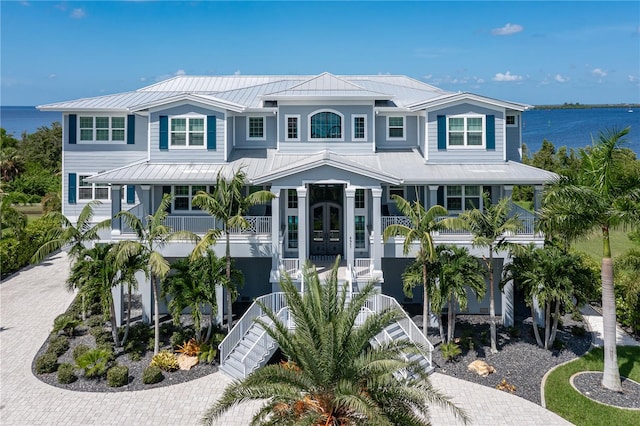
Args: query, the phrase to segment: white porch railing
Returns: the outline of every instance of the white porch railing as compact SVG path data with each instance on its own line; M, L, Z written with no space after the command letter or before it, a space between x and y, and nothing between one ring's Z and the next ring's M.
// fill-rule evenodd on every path
M355 274L356 278L367 277L371 277L373 274L373 263L372 259L368 258L355 258Z
M410 219L408 217L404 216L382 216L382 230L384 231L389 225L396 224L405 226L410 227L412 227L412 223Z
M221 222L210 216L189 216L169 215L166 219L166 225L170 227L173 231L190 231L199 234L205 234L209 229L222 228ZM249 227L243 230L239 228L232 228L230 234L271 234L271 216L244 216L249 223Z
M299 264L299 258L281 258L279 267L281 272L285 272L292 277L296 275L300 269Z

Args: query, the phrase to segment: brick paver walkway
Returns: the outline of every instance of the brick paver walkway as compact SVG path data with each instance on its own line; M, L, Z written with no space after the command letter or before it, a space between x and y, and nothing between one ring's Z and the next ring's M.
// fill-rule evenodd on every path
M32 375L31 364L34 356L48 335L54 318L65 310L73 298L73 294L66 292L63 286L69 271L67 256L63 253L54 256L40 265L21 272L0 284L0 424L5 425L196 425L205 409L217 400L230 379L221 372L191 382L145 391L110 393L88 393L67 391L44 384ZM437 388L454 397L454 401L468 411L474 425L563 425L568 423L554 414L533 403L500 391L435 373L431 379ZM246 426L259 404L253 403L239 406L227 413L217 424L228 426ZM433 407L431 413L433 425L451 425L457 423L449 413L437 407Z

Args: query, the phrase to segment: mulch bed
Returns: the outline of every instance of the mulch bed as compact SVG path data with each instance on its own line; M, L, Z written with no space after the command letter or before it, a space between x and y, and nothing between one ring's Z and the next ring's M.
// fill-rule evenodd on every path
M580 372L571 377L571 385L579 392L588 398L601 403L621 408L633 409L640 410L640 384L629 379L621 377L622 392L617 392L604 388L601 383L603 376L603 372Z

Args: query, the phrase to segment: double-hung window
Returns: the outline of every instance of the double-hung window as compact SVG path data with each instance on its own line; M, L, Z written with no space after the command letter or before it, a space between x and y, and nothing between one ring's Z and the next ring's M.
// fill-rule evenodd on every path
M482 198L481 191L481 187L476 185L455 185L446 187L446 209L451 212L460 212L465 210L480 209L482 208L481 202Z
M300 128L299 130L300 116L298 115L285 115L286 130L285 137L285 141L300 141Z
M200 211L201 209L192 203L194 196L200 191L207 191L207 185L177 185L173 187L173 210L178 211ZM213 191L213 187L209 187L209 192Z
M309 139L330 140L343 140L343 116L339 113L328 111L320 111L309 116Z
M401 116L394 117L390 115L387 119L387 135L389 140L406 140L405 129L405 117Z
M353 120L352 131L352 140L366 140L367 138L366 119L366 115L357 114L352 116Z
M78 121L80 140L82 142L126 142L126 121L124 116L80 116Z
M204 117L171 117L170 126L170 143L172 148L186 148L190 147L195 148L205 148L206 121Z
M517 127L517 119L516 115L506 115L506 119L505 119L507 128L508 127Z
M354 212L355 248L357 250L365 250L367 245L366 236L366 204L365 189L356 189L355 194Z
M247 117L247 138L253 140L265 140L265 127L264 125L265 121L265 117Z
M447 134L449 147L483 147L485 143L484 138L484 117L480 116L453 116L448 118L448 125Z
M110 200L110 188L108 184L101 184L88 182L86 179L90 177L90 175L79 175L78 196L78 200Z

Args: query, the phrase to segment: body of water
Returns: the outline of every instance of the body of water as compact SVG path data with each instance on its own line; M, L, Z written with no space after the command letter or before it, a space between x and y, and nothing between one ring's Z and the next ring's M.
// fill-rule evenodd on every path
M628 147L640 156L640 110L635 109L632 113L626 108L593 108L589 109L536 109L523 112L523 133L522 138L531 153L539 150L545 138L557 147L564 146L577 149L591 144L592 138L597 138L601 130L614 127L621 129L631 125L631 131L627 138L629 142ZM5 128L7 133L19 138L23 132L32 133L42 126L50 126L53 121L61 122L61 112L38 111L35 107L21 106L1 106L0 111L0 127Z

